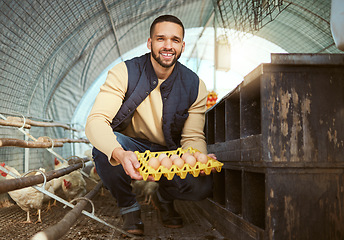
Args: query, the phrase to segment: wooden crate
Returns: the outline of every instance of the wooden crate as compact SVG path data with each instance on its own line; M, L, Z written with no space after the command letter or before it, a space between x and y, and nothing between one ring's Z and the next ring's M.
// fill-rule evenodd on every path
M206 117L206 133L209 152L214 152L224 164L222 173L214 177L214 196L201 204L205 211L230 239L344 239L344 54L335 55L317 54L313 55L301 54L272 55L272 63L262 64L244 78L242 83L207 112Z

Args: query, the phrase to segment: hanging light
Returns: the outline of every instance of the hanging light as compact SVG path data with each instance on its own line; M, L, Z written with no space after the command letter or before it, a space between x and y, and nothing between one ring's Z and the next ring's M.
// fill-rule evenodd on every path
M228 41L226 36L225 35L221 35L217 38L216 42L215 51L215 66L216 70L228 72L226 71L229 71L231 67L231 51L230 44Z

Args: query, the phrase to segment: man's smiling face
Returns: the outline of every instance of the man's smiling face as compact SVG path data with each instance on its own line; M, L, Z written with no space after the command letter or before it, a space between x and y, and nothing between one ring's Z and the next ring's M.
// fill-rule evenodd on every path
M183 40L183 30L181 26L175 23L169 22L161 22L156 24L151 38L148 39L147 45L151 52L153 59L161 66L165 68L169 68L173 66L180 57L182 52L184 51L185 42Z

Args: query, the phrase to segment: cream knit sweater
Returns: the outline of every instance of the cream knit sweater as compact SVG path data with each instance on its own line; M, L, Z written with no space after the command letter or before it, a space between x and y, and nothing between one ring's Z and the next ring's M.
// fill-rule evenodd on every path
M101 87L91 111L88 117L85 130L87 138L89 139L93 146L108 156L109 161L113 165L118 164L115 160L111 158L112 152L116 147L121 147L116 138L110 125L121 105L127 89L128 81L128 74L126 66L123 61L111 69L108 74L106 81ZM160 86L163 80L159 80L159 84L141 104L137 108L133 116L131 124L122 132L125 135L132 137L142 138L161 145L166 145L162 129L162 107L163 107L160 90ZM205 138L203 130L204 129L207 93L206 87L203 81L200 80L198 97L189 110L189 116L185 123L182 133L181 145L183 149L190 147L195 148L204 153L207 153Z

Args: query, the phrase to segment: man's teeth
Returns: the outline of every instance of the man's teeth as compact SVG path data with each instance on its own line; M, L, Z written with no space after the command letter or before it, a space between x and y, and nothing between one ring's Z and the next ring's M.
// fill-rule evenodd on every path
M172 56L174 54L162 53L163 56Z

